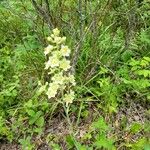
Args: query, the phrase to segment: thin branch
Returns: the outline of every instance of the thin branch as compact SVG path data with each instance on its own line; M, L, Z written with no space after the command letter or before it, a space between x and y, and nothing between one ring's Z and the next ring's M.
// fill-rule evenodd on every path
M92 25L93 25L94 21L91 22L91 23L84 34L82 36L76 46L75 45L76 49L74 51L71 63L72 65L71 71L74 75L75 72L75 70L77 63L77 62L79 55L80 50L82 42L86 36L88 32Z
M78 44L73 54L72 65L72 70L71 71L74 75L75 71L75 70L78 58L80 50L82 45L83 37L84 37L83 34L83 21L82 17L83 19L82 14L83 16L82 12L83 14L82 9L82 0L78 0L78 5L79 19L79 25L80 31L79 36L81 39L78 43Z
M43 18L48 25L50 29L54 26L53 25L51 19L45 10L40 6L39 6L35 0L32 0L32 3L38 14L43 17Z
M50 7L49 0L45 0L47 12L47 14L49 17L51 21L51 25L54 29L54 25L52 24L53 20L53 18L50 11Z

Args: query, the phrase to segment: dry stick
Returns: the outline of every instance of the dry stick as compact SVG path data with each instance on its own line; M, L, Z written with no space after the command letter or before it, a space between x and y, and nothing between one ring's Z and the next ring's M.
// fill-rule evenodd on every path
M72 66L71 71L74 75L75 71L75 70L77 62L79 55L81 45L83 40L91 27L94 21L92 21L87 30L82 36L76 46L75 45L76 49L74 51L73 56L71 62Z
M83 30L80 24L80 36L81 34L80 38L81 37L79 41L75 47L77 48L74 50L74 51L71 63L72 65L71 71L74 75L75 71L75 70L77 63L80 51L80 50L82 43L82 42L89 30L92 26L93 25L95 20L93 19L91 23L85 33L83 35ZM79 11L80 15L82 15L81 11L82 13L81 2L83 1L79 0ZM106 8L108 4L109 5L112 1L113 0L108 0L106 6L105 6ZM82 19L81 16L80 18Z
M78 10L79 14L79 18L80 30L79 36L82 37L80 41L78 43L78 45L77 45L73 55L72 64L71 72L74 74L75 72L75 70L78 58L82 43L83 39L83 32L82 17L82 0L78 0L78 4L79 12Z
M135 31L136 21L136 15L135 17L136 7L134 6L129 10L128 15L128 22L126 34L125 39L125 49L128 49L131 41L133 37L134 29Z
M63 2L62 0L59 0L58 4L59 2L58 6L59 5L60 12L59 10L59 17L62 18L63 14L63 4L62 6Z
M83 18L82 14L83 16L82 11L82 0L78 0L79 9L78 13L79 11L80 18L80 22L79 20L80 26L80 33L79 33L81 38L80 39L76 46L75 45L76 49L74 51L73 56L71 62L72 66L71 71L74 75L75 74L75 70L77 63L81 47L82 43L83 40L91 27L94 22L92 21L87 30L83 35L83 19L81 18Z
M53 18L50 12L50 7L49 0L45 0L46 5L47 13L51 21L51 25L54 29L54 25L52 24L53 20Z
M83 32L83 23L82 14L83 16L82 11L82 0L79 0L78 4L79 6L79 17L80 31L80 38L82 36Z
M86 26L87 22L87 17L86 19L87 15L87 0L85 0L84 3L84 12L85 22L84 22Z
M35 22L37 22L36 26L38 24L38 20L40 20L40 18L42 21L41 26L41 32L44 38L45 36L44 28L45 24L45 21L43 17L42 20L40 17L38 14L36 19L37 21ZM43 44L47 43L44 41L47 39L43 38L42 40L41 35L38 34L38 33L36 34L40 37L38 37L42 42ZM40 1L40 5L42 8L43 2L43 0ZM37 26L36 27L37 29ZM44 44L44 46L45 46L45 45Z
M38 5L35 0L32 0L32 3L38 14L43 17L43 18L46 22L51 30L52 26L53 27L52 21L50 19L49 14L48 16L47 11L46 13L44 9L43 11L43 8Z

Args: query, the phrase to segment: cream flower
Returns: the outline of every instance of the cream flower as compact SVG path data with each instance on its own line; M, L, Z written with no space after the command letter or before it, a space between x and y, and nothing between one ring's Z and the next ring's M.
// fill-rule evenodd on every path
M51 37L54 38L56 36L53 34L51 34Z
M69 75L68 79L70 83L74 86L76 85L75 79L74 75Z
M63 77L65 78L65 82L64 80L65 84L71 83L74 87L76 85L75 78L73 75L71 75Z
M48 45L45 49L44 54L46 55L50 53L53 49L54 47L52 45Z
M66 46L62 45L60 51L63 56L69 56L71 51L68 47L69 46Z
M38 81L38 86L42 86L42 85L41 81Z
M43 85L40 83L39 82L40 87L38 91L38 94L40 94L44 92L45 91L48 84L46 81L45 85Z
M64 58L61 62L60 60L60 68L64 70L65 71L67 71L71 66L70 65L70 61L65 59Z
M54 40L50 37L47 37L47 41L52 42Z
M55 73L57 69L58 68L50 68L48 74L49 75L55 74Z
M59 61L58 57L54 55L54 56L49 57L48 63L47 61L46 64L45 69L48 69L49 67L53 68L59 66Z
M53 28L53 32L55 36L59 36L60 32L58 29L59 28L55 28L54 30Z
M57 56L53 56L48 59L51 61L51 67L53 68L59 66L59 60Z
M60 58L62 55L60 51L53 51L52 54L54 57Z
M62 43L66 41L66 37L62 37L61 42L62 40Z
M68 104L73 102L75 96L74 91L71 90L72 88L76 83L75 84L75 79L73 75L68 72L70 71L67 71L71 68L70 63L70 62L66 57L70 56L71 50L64 44L66 40L66 37L60 37L60 31L56 28L54 28L52 33L47 39L47 40L52 43L48 45L45 49L44 54L49 56L49 58L47 62L45 64L45 69L48 69L48 76L49 74L51 78L50 83L45 83L45 85L43 85L40 83L39 82L40 90L39 88L39 93L45 92L49 99L57 96L58 91L62 97L64 102L66 103L66 107L68 107ZM65 91L68 89L70 91ZM63 93L65 92L66 94L64 95Z
M67 107L68 105L68 104L73 102L75 95L74 96L74 91L70 91L70 93L69 94L65 94L63 100L66 104Z
M47 94L49 99L56 96L58 88L59 88L58 84L54 83L50 83L49 86L48 91L45 93Z
M64 81L63 73L61 72L56 74L52 77L52 81L53 81L58 84L62 84L61 85L65 82Z
M60 37L54 37L54 41L53 42L57 44L61 44L62 42L62 38Z
M45 61L45 68L43 69L47 70L51 65L51 61L49 59L46 63Z

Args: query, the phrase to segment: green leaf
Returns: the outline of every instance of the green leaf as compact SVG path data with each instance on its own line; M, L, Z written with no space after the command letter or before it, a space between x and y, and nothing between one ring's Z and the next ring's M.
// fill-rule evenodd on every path
M40 127L43 127L44 125L44 117L42 115L40 118L36 120L36 125Z
M61 148L58 144L52 143L51 145L54 150L61 150Z
M144 145L144 150L150 150L150 143L148 143Z
M136 66L140 64L140 61L134 60L136 59L131 59L131 63L130 61L129 65L134 66Z
M29 114L28 115L32 117L36 115L34 114L36 114L34 110L30 109L28 109L25 111Z
M104 74L108 73L108 70L106 68L102 67L100 67L99 75L100 74Z
M35 128L34 131L35 133L42 134L43 130L41 127L39 128Z
M35 115L30 118L29 123L30 125L34 124L37 120L38 119L39 119L42 114L41 110L40 112L39 110Z
M78 144L78 146L79 150L92 150L94 148L90 147L84 145Z
M74 145L74 141L71 135L67 135L69 136L66 136L66 140L68 147L68 149L73 148Z
M134 134L141 131L142 129L142 125L139 123L133 123L130 128L130 131Z
M24 107L29 107L29 108L33 107L33 103L31 99L27 102L26 102Z
M104 131L108 130L108 127L103 118L104 117L100 117L97 121L92 124L92 128L93 127L97 129L101 129L99 130Z
M148 143L147 139L144 137L140 139L133 144L132 145L132 150L144 150L142 149L146 150L143 148L145 148L148 150L150 150L146 148L150 148L146 146L148 145Z
M113 140L106 138L106 135L105 134L101 134L97 136L96 141L95 143L94 141L94 147L95 145L98 149L105 148L109 150L114 150L115 148L113 144L114 143Z
M144 57L142 58L146 60L146 61L150 62L150 57Z
M149 65L149 62L145 60L142 59L140 63L141 66L145 67Z
M141 70L138 70L134 72L138 75L143 75L145 77L150 77L150 70L146 70L145 69Z
M126 62L131 59L132 55L133 57L133 52L130 50L128 50L124 52L121 57L124 62Z

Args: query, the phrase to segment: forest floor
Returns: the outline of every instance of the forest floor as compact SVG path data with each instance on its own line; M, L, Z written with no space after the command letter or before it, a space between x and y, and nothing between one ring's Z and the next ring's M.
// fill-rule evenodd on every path
M120 147L122 142L125 141L129 140L136 141L138 138L143 136L143 135L142 131L137 133L133 135L128 132L124 131L122 131L121 126L122 120L124 116L127 118L126 123L129 128L133 122L137 122L138 123L143 124L146 122L150 121L150 115L149 117L146 113L147 110L139 104L138 103L128 102L126 107L120 108L118 112L114 115L107 115L105 119L109 122L113 122L109 125L111 125L113 129L110 134L117 135L118 139L119 137L118 147ZM51 122L47 121L47 126L45 130L45 132L43 136L43 139L35 139L35 143L38 143L38 148L35 150L52 150L46 143L45 136L49 134L49 133L53 134L61 140L59 144L63 147L63 150L67 150L65 145L63 137L64 137L68 134L69 128L68 126L67 128L67 123L65 119L62 117L61 113L59 114L55 114L55 117L50 121ZM78 139L82 138L82 136L88 131L88 127L92 122L94 117L96 117L92 115L96 113L92 113L97 110L94 105L91 104L90 108L89 108L91 113L86 120L84 119L83 121L81 118L80 123L78 127L77 126L78 134L76 135ZM18 144L14 143L8 143L5 141L1 141L0 148L0 150L21 150L20 146ZM71 118L73 122L75 118L75 116L73 116L73 114ZM146 135L149 137L150 135ZM102 112L97 112L99 113L101 113ZM118 149L122 150L121 148Z

